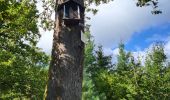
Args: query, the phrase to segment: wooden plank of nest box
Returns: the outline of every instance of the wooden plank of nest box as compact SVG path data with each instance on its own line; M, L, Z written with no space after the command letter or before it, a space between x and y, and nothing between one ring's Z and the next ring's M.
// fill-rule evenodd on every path
M72 1L82 6L83 8L84 6L84 2L81 1L83 0L58 0L58 4L60 5L70 1Z
M88 43L88 40L85 34L81 31L81 41L86 44Z
M71 19L63 18L65 24L68 25L78 25L81 20L79 19Z
M77 18L69 18L65 17L65 18L62 19L65 20L81 20L83 19Z

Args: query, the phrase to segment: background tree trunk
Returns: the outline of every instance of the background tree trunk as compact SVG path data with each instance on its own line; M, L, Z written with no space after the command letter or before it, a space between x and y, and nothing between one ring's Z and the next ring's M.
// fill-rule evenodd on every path
M47 86L46 95L45 99L48 100L81 100L82 92L82 83L83 75L82 77L83 71L83 60L84 48L84 44L81 40L81 32L82 28L77 24L67 26L65 25L64 24L62 12L59 11L59 12L56 11L55 27L54 34L52 54L52 58L49 70L49 78ZM84 24L84 17L82 23ZM82 2L83 4L83 0L79 0Z

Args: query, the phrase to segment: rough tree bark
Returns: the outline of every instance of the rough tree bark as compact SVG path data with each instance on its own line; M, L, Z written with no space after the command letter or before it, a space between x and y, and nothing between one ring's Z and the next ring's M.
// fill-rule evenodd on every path
M82 77L83 67L83 60L84 48L84 44L81 40L81 34L82 26L81 28L78 24L70 25L68 26L64 25L63 16L62 12L60 12L56 10L55 25L53 40L52 57L52 58L49 70L49 78L47 86L46 95L45 99L48 100L81 100L82 92L82 83L83 75ZM84 2L84 0L77 0L83 4ZM83 20L81 23L85 24L84 23L84 17ZM64 1L65 0L60 0L60 2ZM57 5L58 0L57 0L56 5Z

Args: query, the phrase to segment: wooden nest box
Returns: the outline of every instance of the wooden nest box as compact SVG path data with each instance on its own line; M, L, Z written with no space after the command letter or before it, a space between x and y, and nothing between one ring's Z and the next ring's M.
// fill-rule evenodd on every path
M59 0L58 3L58 11L61 11L63 16L63 20L65 25L78 25L79 23L79 22L83 21L84 17L84 13L85 7L84 9L84 4L82 4L78 1L80 0L61 0L64 2L62 2Z

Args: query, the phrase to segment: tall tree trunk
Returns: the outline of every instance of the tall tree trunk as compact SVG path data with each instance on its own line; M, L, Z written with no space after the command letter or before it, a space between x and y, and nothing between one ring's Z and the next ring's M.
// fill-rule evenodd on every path
M81 100L82 92L82 83L83 75L82 77L83 67L83 60L84 48L84 44L81 40L81 32L82 28L77 24L70 25L68 26L64 25L64 23L63 18L62 20L63 14L60 12L56 11L55 26L53 44L52 54L52 58L49 70L49 78L47 86L46 95L45 99L48 100ZM82 23L84 24L84 17ZM79 0L82 2L83 4L83 0ZM63 0L59 0L61 1Z

